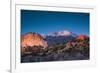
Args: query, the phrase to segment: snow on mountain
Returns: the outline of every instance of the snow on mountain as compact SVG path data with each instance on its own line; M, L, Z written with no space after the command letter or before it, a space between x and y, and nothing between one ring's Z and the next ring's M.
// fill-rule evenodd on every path
M63 31L56 32L52 33L46 35L49 36L71 36L75 37L77 35L73 33L66 30Z
M73 33L66 30L62 31L52 33L45 35L44 36L44 40L46 40L49 46L58 44L59 43L65 43L70 40L74 39L77 35Z

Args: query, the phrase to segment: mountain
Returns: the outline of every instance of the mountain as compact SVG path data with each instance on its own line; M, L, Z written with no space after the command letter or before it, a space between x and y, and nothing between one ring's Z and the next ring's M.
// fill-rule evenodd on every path
M21 47L25 47L29 46L33 47L34 46L41 46L45 48L49 45L47 43L40 34L36 33L28 32L30 33L27 33L21 36Z
M77 36L77 35L73 33L66 30L62 31L61 31L48 34L47 36L57 36L55 37L60 36Z
M62 43L60 44L65 43L68 41L74 39L77 35L71 32L64 30L66 31L61 31L52 33L45 35L45 38L43 39L47 41L49 46L55 45L58 44Z

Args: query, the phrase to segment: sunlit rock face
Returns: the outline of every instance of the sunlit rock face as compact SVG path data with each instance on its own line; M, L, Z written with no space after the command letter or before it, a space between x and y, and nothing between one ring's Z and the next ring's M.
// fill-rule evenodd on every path
M90 37L87 36L82 34L78 36L77 36L76 40L84 40Z
M75 39L71 40L69 40L66 44L66 49L69 49L67 50L71 49L78 50L82 50L83 48L87 49L85 48L89 49L89 36L85 35L81 34L83 35L78 35Z
M30 32L29 33L25 33L27 34L21 36L21 47L25 47L29 46L33 47L31 46L41 46L45 48L49 45L47 43L44 39L43 41L43 37L39 34Z

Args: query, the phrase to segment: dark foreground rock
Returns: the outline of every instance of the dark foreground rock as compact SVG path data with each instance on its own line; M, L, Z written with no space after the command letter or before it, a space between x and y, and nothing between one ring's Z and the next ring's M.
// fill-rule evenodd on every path
M70 61L75 60L89 60L89 55L85 55L78 51L77 52L73 51L74 52L70 52L58 53L52 53L45 55L34 55L30 54L22 56L21 57L21 63L27 63L30 62L28 63L33 62L43 62L56 61L68 61L72 60Z

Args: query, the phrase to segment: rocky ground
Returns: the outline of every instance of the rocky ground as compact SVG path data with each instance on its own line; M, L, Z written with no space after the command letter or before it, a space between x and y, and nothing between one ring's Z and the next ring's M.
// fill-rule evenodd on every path
M30 54L22 56L21 57L21 61L22 63L35 62L42 62L55 61L66 61L79 60L88 60L89 58L89 54L82 54L81 52L77 51L72 51L74 52L70 52L56 53L52 53L45 55L47 54L39 55L34 55Z

